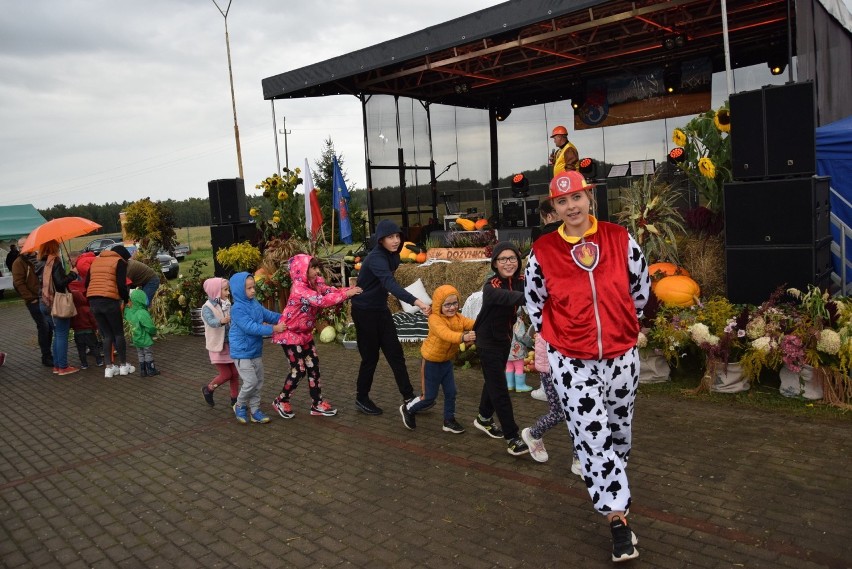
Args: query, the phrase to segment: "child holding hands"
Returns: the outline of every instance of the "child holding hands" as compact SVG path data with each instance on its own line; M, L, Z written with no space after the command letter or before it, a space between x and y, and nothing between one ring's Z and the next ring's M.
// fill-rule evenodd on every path
M359 287L336 288L325 283L320 273L320 264L318 259L305 254L297 254L289 262L289 271L292 282L290 295L279 322L286 324L286 330L273 334L272 342L282 346L290 366L290 372L286 378L280 394L273 402L273 406L282 418L289 419L295 415L290 402L291 394L306 375L309 381L309 391L313 402L309 414L317 416L335 416L338 410L322 397L319 360L313 336L317 315L322 309L340 304L361 292Z
M261 392L264 380L264 371L262 358L263 338L286 329L286 324L279 322L281 314L265 309L256 299L255 280L248 272L240 272L232 276L229 282L234 302L231 309L231 323L228 335L231 353L242 381L242 385L233 408L237 421L245 425L249 420L254 423L267 423L271 420L260 409Z
M401 405L400 410L404 425L412 431L416 426L415 413L432 406L436 400L439 388L444 390L444 412L443 431L458 434L463 433L464 429L455 419L456 384L454 380L453 363L462 342L469 346L476 340L476 334L472 329L475 321L460 314L459 295L458 291L450 285L441 285L435 291L432 298L433 310L428 318L429 332L421 348L423 359L423 395Z
M208 294L208 299L202 307L202 319L204 323L206 347L209 353L211 363L216 367L218 374L207 384L202 387L202 393L205 400L212 408L215 404L214 391L221 385L229 381L231 403L232 408L236 403L239 389L239 373L230 354L228 335L231 319L230 315L231 303L229 299L230 287L229 283L225 278L214 277L205 280L203 284L204 291Z

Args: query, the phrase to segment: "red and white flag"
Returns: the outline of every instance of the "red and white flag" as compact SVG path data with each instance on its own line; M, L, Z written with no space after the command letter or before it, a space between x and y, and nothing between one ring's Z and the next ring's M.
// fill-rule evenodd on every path
M303 173L303 179L305 195L305 207L306 233L310 239L315 239L317 233L321 228L323 220L316 190L313 183L310 167L307 159L305 159L305 167Z

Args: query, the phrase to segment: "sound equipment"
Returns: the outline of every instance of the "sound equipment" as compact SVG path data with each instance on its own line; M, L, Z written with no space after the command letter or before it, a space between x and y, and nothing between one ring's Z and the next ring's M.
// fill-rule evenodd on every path
M513 241L517 243L523 243L526 241L531 241L532 237L532 228L508 228L504 229L500 229L496 230L496 236L499 241Z
M815 144L816 110L813 82L803 82L785 85L765 87L759 90L734 94L730 96L732 173L735 180L759 179L765 177L804 176L814 174L816 165Z
M247 241L253 244L256 240L257 234L257 226L253 223L237 223L231 224L214 225L210 226L211 234L211 241L214 264L214 275L218 277L227 278L234 272L221 266L216 259L216 253L220 250L228 247L236 243Z
M792 287L805 291L809 283L826 290L830 284L832 268L830 239L818 246L726 248L727 276L727 298L734 303L746 303L758 305L767 299L779 286Z
M502 199L500 203L501 213L501 227L505 228L518 227L534 227L540 225L539 204L542 196L533 196L522 198L512 198Z
M244 180L240 178L212 180L208 182L208 187L212 224L215 225L244 222L248 221Z
M725 238L726 247L744 247L813 245L821 242L830 235L829 177L814 177L730 183L724 185Z
M596 203L596 209L594 214L597 219L603 221L609 221L609 203L607 185L606 183L597 183L593 191Z

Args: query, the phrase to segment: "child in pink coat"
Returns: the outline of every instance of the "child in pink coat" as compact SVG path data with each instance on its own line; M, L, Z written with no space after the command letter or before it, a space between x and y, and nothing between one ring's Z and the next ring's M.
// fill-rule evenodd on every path
M298 254L289 260L289 270L292 283L287 305L283 309L280 321L288 326L285 331L273 334L272 342L281 345L290 364L290 372L286 378L280 394L273 402L273 406L282 418L289 419L295 415L289 398L301 379L308 375L310 395L312 399L310 414L318 416L334 416L338 411L322 398L319 362L316 348L313 338L316 317L322 309L340 304L362 291L359 287L336 288L327 284L320 275L320 264L318 260L306 254Z
M202 307L202 318L205 329L205 339L211 363L216 367L218 374L205 385L201 389L204 399L211 407L215 405L214 396L215 390L225 382L229 383L231 406L235 405L239 390L239 373L230 354L229 338L228 333L231 321L230 314L231 303L229 299L230 286L229 281L223 278L213 277L204 281L203 287L208 299Z

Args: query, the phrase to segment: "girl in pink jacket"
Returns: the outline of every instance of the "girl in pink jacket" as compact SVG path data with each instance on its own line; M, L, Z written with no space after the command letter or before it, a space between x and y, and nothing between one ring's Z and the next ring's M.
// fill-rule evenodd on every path
M273 406L282 418L288 419L295 416L289 398L301 379L308 375L310 395L312 399L310 414L318 416L334 416L338 411L322 398L319 361L313 335L317 315L322 309L340 304L362 291L359 287L336 288L327 284L320 275L320 264L318 260L306 254L298 254L289 260L289 270L292 283L287 305L283 308L280 322L286 323L287 327L285 331L273 334L272 342L281 345L290 364L290 372L286 378L280 394L273 402Z

